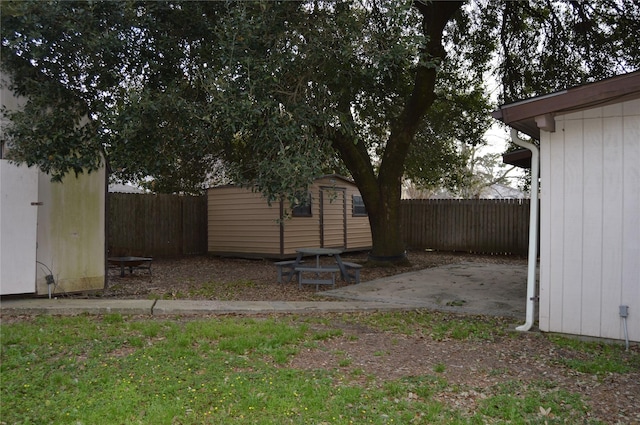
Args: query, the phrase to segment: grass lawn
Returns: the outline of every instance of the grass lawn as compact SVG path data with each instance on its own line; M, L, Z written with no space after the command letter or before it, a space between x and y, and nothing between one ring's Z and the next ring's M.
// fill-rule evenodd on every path
M188 318L162 320L116 315L64 317L43 316L11 321L1 324L1 424L382 424L601 423L587 415L589 408L582 395L544 379L526 382L506 378L486 389L447 382L447 360L439 361L426 373L384 380L368 374L344 354L336 364L324 367L293 367L291 361L303 351L323 353L326 342L341 340L346 344L358 345L359 336L346 334L345 328L358 327L399 339L419 331L434 341L452 341L457 344L515 338L507 333L499 319L482 321L451 317L441 314L378 313L358 315ZM594 375L636 373L640 370L638 353L625 353L622 347L596 348L590 344L548 339L544 342L551 347L580 354L573 356L571 362L556 367ZM448 401L458 399L465 394L480 394L471 406ZM382 348L370 354L383 360L388 352ZM503 374L499 368L486 371L487 376ZM389 368L396 366L389 356Z

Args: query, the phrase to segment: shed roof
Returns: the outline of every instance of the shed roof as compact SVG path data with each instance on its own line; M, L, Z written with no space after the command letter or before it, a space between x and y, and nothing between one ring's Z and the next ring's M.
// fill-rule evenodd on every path
M563 113L572 112L624 101L640 98L640 70L587 84L509 104L502 105L499 109L492 113L493 117L518 130L536 139L540 140L540 129L546 129L552 125L553 116Z

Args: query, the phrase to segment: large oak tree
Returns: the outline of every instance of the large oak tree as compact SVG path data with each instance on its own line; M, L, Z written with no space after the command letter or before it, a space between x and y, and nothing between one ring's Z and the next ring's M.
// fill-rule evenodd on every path
M2 1L2 67L11 77L14 91L30 99L24 111L11 113L12 125L6 132L15 160L38 166L58 178L67 173L96 169L103 155L110 160L117 177L133 180L154 176L157 191L196 191L205 179L221 169L235 182L255 186L272 200L285 195L294 202L316 176L329 171L350 174L361 191L370 218L373 241L372 258L401 260L405 254L398 221L402 177L427 183L444 177L455 179L456 154L451 148L453 139L477 144L487 123L488 98L486 80L489 76L500 83L502 102L563 88L635 69L639 66L640 9L632 0L603 0L596 2L504 1L444 2L379 0L338 2L309 0L300 2L76 2Z

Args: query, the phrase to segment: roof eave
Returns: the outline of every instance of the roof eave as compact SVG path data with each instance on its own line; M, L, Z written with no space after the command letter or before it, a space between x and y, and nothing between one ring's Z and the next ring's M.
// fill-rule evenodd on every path
M536 139L540 139L540 129L536 121L536 117L549 114L554 115L582 110L597 106L603 106L613 103L640 98L640 70L630 73L591 83L546 95L504 105L492 113L493 117L518 130Z
M532 156L532 152L527 149L519 149L519 150L508 152L502 155L503 163L508 164L522 168L527 169L531 169Z

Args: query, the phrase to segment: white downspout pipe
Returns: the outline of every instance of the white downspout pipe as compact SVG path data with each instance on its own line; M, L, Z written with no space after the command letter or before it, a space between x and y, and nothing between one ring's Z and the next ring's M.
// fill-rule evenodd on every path
M539 152L538 147L533 144L519 138L517 130L511 128L511 137L513 142L517 145L530 150L532 154L531 163L531 179L530 202L529 240L528 263L527 291L526 310L526 323L515 328L519 331L528 331L532 327L535 320L536 281L537 253L538 204L539 178Z

